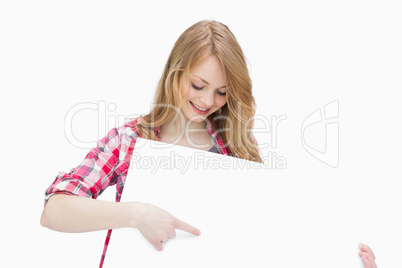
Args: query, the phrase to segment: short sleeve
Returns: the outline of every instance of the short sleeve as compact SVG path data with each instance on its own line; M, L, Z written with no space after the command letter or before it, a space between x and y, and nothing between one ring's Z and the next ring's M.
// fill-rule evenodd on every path
M121 139L118 128L112 128L105 137L100 140L94 148L90 150L82 162L68 173L63 172L59 172L54 181L47 189L45 192L45 205L50 197L54 194L61 193L92 198L96 198L109 186L116 184L116 177L115 170L119 162Z

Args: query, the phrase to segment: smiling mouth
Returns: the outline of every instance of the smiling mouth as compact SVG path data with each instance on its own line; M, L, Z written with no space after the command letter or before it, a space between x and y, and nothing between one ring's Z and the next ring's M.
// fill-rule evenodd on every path
M190 102L192 105L194 107L198 110L202 112L206 112L210 110L210 108L208 109L203 108L198 106L190 101Z

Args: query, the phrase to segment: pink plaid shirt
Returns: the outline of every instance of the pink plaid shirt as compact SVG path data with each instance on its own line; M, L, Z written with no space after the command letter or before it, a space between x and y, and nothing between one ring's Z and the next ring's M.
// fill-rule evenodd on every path
M88 197L95 199L109 186L116 185L116 202L120 202L121 197L131 158L133 152L137 137L140 137L134 126L134 121L140 119L138 118L117 128L112 128L105 137L100 140L95 148L91 149L80 165L72 169L69 173L59 172L59 174L45 192L45 206L50 196L54 194L59 193ZM205 128L214 139L219 154L234 156L224 145L224 142L217 132L213 131L209 120ZM101 258L100 267L102 267L111 235L113 229L109 229L107 234L103 252ZM160 126L154 130L159 141L160 139Z

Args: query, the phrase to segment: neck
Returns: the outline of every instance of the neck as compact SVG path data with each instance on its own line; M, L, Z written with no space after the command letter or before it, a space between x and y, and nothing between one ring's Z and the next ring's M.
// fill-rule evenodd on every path
M186 137L186 135L190 135L190 133L198 133L205 132L206 130L206 121L204 120L200 122L196 122L188 120L188 118L183 119L179 117L176 118L176 119L169 123L163 126L163 130L165 133L169 133L170 135L177 136L181 135L183 133L184 137Z

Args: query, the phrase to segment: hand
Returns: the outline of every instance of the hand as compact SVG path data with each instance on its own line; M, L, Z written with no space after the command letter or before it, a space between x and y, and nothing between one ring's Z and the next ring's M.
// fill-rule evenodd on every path
M154 246L156 250L161 251L163 248L163 243L165 243L170 239L174 239L176 235L175 229L179 229L190 233L198 236L202 233L198 229L176 218L164 210L151 204L141 203L141 211L138 220L137 227L145 238Z
M359 254L364 264L364 267L367 268L377 268L377 266L374 261L376 257L370 247L362 243L359 243L359 247L361 251L360 250Z

